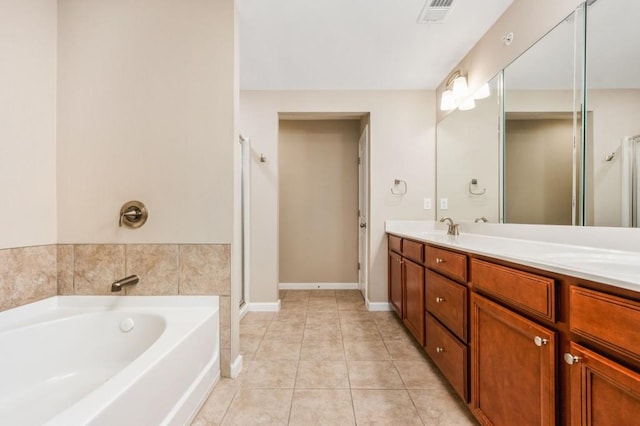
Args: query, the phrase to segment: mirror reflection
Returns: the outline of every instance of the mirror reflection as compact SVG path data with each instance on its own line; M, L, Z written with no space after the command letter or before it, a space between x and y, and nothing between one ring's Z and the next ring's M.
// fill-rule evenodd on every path
M450 216L459 221L472 221L485 219L490 222L499 222L499 198L500 194L499 171L499 74L489 82L489 97L475 100L475 107L468 110L455 110L437 124L437 180L437 217Z
M586 87L585 135L586 139L586 224L601 226L640 226L640 108L640 34L637 30L637 18L640 14L640 3L636 0L598 0L589 4L587 12Z
M578 223L580 212L577 208L580 169L577 165L582 153L574 148L574 137L578 132L574 98L574 49L576 26L582 23L575 12L558 25L512 63L504 71L504 183L503 218L506 223L571 225Z

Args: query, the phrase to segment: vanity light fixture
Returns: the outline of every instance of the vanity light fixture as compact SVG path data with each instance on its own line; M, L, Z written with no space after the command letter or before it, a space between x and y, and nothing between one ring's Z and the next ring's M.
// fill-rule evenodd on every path
M490 96L490 88L488 83L486 83L480 87L475 93L473 97L476 100L484 99Z
M454 110L458 105L462 104L469 96L468 86L467 84L466 77L462 75L460 71L455 71L449 78L446 84L445 91L442 93L440 109L444 111Z

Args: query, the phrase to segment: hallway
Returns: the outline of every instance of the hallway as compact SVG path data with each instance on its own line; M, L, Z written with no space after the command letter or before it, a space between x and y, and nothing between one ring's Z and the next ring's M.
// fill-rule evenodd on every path
M405 331L401 323L392 312L368 312L359 291L295 291L281 291L282 309L277 313L248 313L241 323L241 349L244 359L244 368L238 380L221 379L192 425L261 425L265 424L314 425L367 425L371 424L404 425L476 425L470 414L422 351Z

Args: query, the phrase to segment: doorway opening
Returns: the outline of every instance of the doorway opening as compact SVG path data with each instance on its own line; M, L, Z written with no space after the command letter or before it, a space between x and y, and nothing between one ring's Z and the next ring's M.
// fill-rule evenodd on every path
M316 114L280 114L279 126L279 288L284 290L295 289L359 289L366 299L367 294L368 264L368 231L367 227L369 186L368 177L368 114Z

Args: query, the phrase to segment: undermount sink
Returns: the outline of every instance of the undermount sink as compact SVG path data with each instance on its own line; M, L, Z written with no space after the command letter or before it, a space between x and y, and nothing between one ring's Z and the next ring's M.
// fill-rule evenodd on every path
M549 253L540 257L545 260L556 264L594 271L607 271L605 272L627 275L640 276L640 255L634 254L627 254L589 253L585 252L581 253Z

